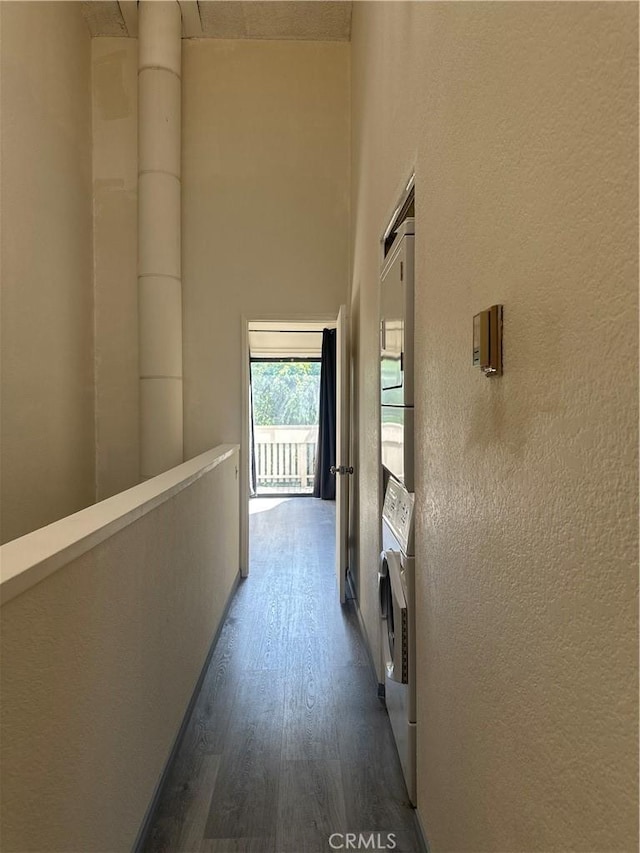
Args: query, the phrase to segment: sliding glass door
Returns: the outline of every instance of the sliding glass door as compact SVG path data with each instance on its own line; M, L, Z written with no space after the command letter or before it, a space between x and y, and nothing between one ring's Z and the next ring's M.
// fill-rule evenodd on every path
M293 495L312 494L317 443L320 378L320 360L282 359L251 359L251 367L256 483L256 495L288 494Z

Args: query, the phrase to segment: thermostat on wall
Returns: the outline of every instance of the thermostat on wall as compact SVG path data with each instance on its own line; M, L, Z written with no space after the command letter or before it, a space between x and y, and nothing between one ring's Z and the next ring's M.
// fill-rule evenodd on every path
M473 321L473 366L479 366L482 372L488 377L502 375L502 339L503 305L494 305L474 316Z

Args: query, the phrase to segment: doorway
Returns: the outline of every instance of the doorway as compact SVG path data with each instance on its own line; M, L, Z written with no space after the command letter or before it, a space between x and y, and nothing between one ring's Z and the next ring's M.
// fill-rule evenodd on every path
M243 415L240 494L241 542L240 564L242 576L247 576L249 569L249 514L258 510L258 502L283 500L291 495L302 496L307 500L313 493L317 439L323 329L336 327L336 317L321 315L293 315L282 317L265 316L242 319L244 348Z
M321 363L319 358L272 358L251 356L250 367L253 445L252 483L251 496L260 497L277 495L298 496L309 496L313 494L318 432Z

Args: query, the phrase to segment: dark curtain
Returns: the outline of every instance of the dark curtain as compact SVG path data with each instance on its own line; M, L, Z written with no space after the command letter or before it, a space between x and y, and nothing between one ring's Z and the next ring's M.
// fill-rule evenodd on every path
M336 464L336 329L323 329L321 365L318 438L314 484L314 496L327 500L335 500L336 490L336 477L330 473L330 468Z
M255 496L257 492L256 459L255 452L255 429L253 399L251 360L249 366L249 436L250 444L249 453L250 457L249 474L249 490L250 496Z

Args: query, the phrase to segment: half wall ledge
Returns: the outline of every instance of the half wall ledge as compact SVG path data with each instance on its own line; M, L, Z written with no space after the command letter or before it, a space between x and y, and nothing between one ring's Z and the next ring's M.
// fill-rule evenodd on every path
M0 606L18 596L59 569L165 502L235 454L239 455L240 446L236 444L223 444L123 492L0 546Z

